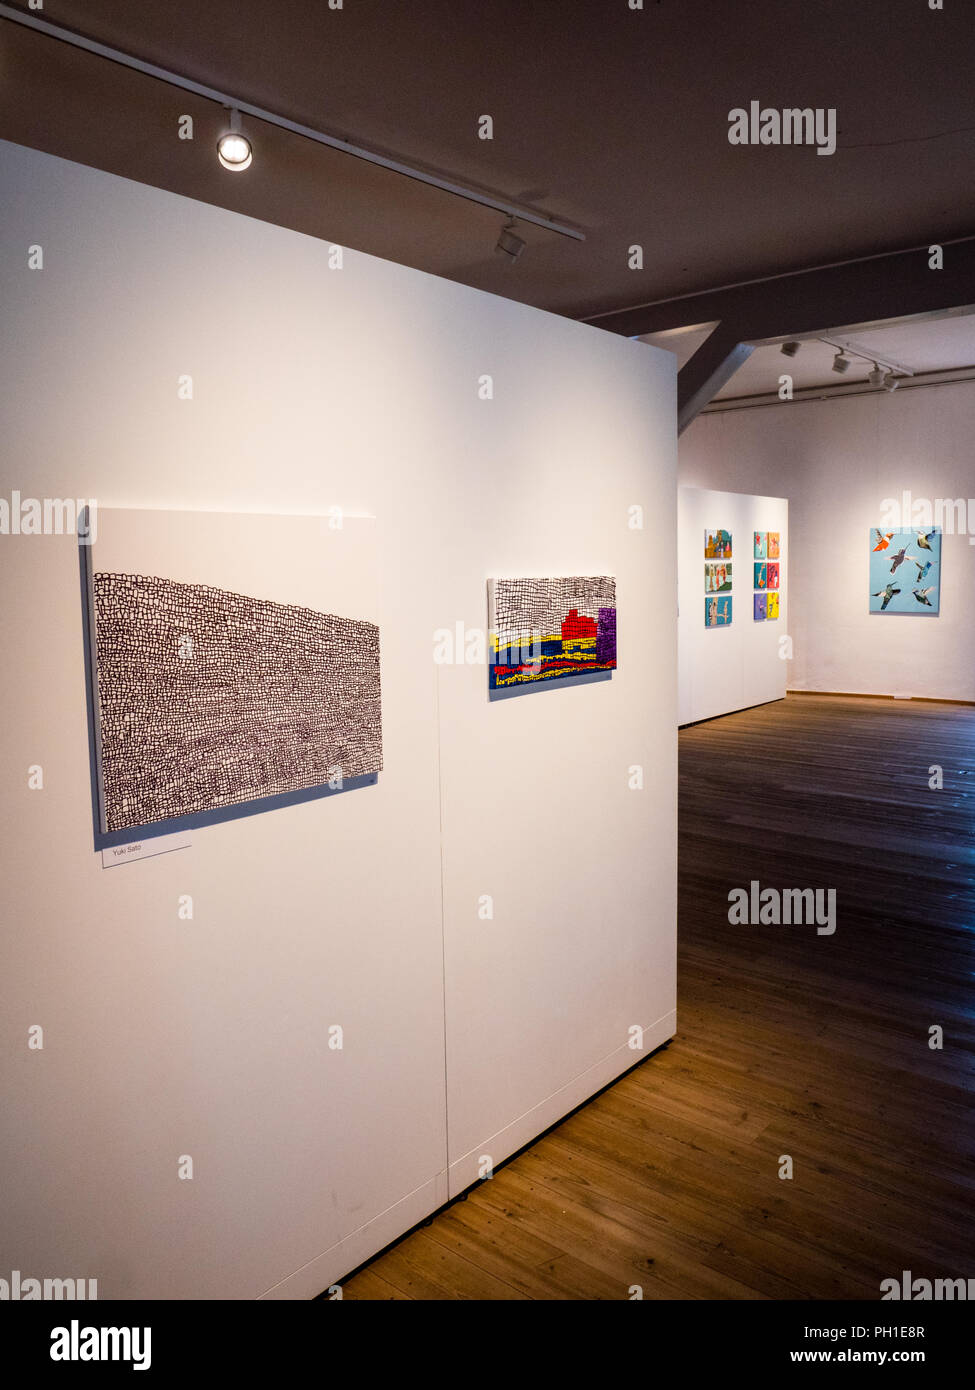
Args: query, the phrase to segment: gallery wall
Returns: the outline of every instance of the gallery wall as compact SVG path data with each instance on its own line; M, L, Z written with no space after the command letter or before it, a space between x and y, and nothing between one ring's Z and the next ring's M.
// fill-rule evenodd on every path
M745 490L787 496L790 504L790 633L795 643L787 681L791 689L975 700L975 663L972 659L971 593L975 590L975 549L967 535L945 534L943 544L941 610L938 618L871 615L868 610L869 528L880 524L882 502L910 491L914 499L975 498L971 441L975 433L975 384L962 384L926 389L910 389L701 414L681 437L679 455L680 482L689 486Z
M679 721L683 725L785 697L788 666L780 639L789 633L789 504L785 499L680 487L678 511L679 587ZM729 626L705 627L705 530L730 530L732 538L732 621ZM780 536L779 575L780 617L770 621L754 620L754 533L774 531Z
M4 714L0 745L4 912L0 1038L5 1116L0 1137L4 1247L9 1265L40 1275L97 1277L101 1297L304 1297L316 1294L445 1200L643 1054L629 1043L640 1026L646 1051L674 1031L676 723L675 371L671 355L346 249L340 269L329 244L5 143L0 146L4 496L96 498L103 506L376 517L384 766L376 786L194 831L191 848L106 870L93 850L77 547L70 536L1 536ZM436 634L485 628L487 578L571 573L616 575L621 659L610 679L489 702L483 664L432 660ZM27 1048L31 1026L44 1026L43 1050ZM43 269L28 268L29 247L43 247ZM43 788L29 789L29 767L43 768Z

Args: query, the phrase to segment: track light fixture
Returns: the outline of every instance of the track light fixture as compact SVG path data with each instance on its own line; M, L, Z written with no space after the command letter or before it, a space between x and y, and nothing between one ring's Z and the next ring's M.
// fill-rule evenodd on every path
M230 128L222 134L217 145L218 157L221 165L230 171L237 172L247 169L252 164L253 154L250 142L241 132L240 113L232 107L230 114Z
M832 370L843 375L850 366L868 362L872 362L872 369L867 376L867 382L872 388L882 387L889 392L896 390L901 381L912 377L914 373L910 367L882 356L876 358L866 346L831 336L821 335L819 341L835 349Z
M520 257L527 244L513 232L516 225L516 219L512 218L504 226L500 234L495 248L496 252L503 254L513 263Z
M790 358L795 357L799 352L801 344L796 341L788 341L781 344L781 353Z

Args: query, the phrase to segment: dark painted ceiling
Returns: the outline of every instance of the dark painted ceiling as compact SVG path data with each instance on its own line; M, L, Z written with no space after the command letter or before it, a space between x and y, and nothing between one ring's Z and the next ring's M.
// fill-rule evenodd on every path
M216 162L213 143L226 122L218 106L0 20L0 136L565 314L583 316L764 275L975 233L974 7L966 0L946 0L943 12L919 0L655 0L633 12L623 0L347 0L340 11L319 0L48 0L42 16L290 118L439 169L580 225L588 239L581 244L536 228L520 231L529 247L515 266L492 251L504 217L272 128L249 121L256 159L246 174L227 174ZM811 148L733 147L728 143L728 111L754 100L771 107L837 107L840 148L828 158ZM196 118L195 141L177 139L177 117L187 112ZM477 139L477 117L492 114L495 140ZM644 247L645 269L628 269L627 247Z

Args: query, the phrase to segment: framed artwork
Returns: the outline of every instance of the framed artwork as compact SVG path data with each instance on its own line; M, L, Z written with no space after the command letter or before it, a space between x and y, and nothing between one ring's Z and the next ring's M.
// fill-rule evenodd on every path
M721 627L730 625L732 621L732 598L730 595L709 597L705 599L705 628Z
M780 533L769 531L767 534L767 558L776 560L780 558Z
M767 563L755 561L754 565L754 577L753 588L757 590L765 590L767 587Z
M705 530L705 559L714 560L730 560L732 556L732 538L731 533L725 530Z
M342 531L331 529L329 518L131 510L98 508L97 538L82 550L89 701L97 796L96 848L101 836L114 836L116 844L328 794L373 777L382 769L382 737L378 589L374 528L368 518L345 518Z
M754 559L763 559L767 558L767 532L754 532Z
M767 617L767 595L764 593L754 593L754 621L765 621Z
M726 592L730 591L732 587L732 563L705 563L705 590L707 594Z
M769 562L767 566L767 587L769 591L775 590L779 590L779 564L776 562Z
M895 528L887 533L872 527L869 533L869 612L889 615L938 616L940 612L942 529Z
M766 596L767 600L766 615L768 620L778 620L780 611L780 595L778 591L769 591Z
M537 686L559 679L611 672L617 667L616 578L608 576L574 577L498 579L488 580L489 631L489 690L501 690Z

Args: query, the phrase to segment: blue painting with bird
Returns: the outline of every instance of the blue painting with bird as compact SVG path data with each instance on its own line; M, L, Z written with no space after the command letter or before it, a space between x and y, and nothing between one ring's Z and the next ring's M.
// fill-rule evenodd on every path
M906 527L883 533L872 527L869 532L869 612L887 615L936 616L940 613L940 582L942 539L941 528ZM876 544L878 535L887 538L888 544L882 548Z

